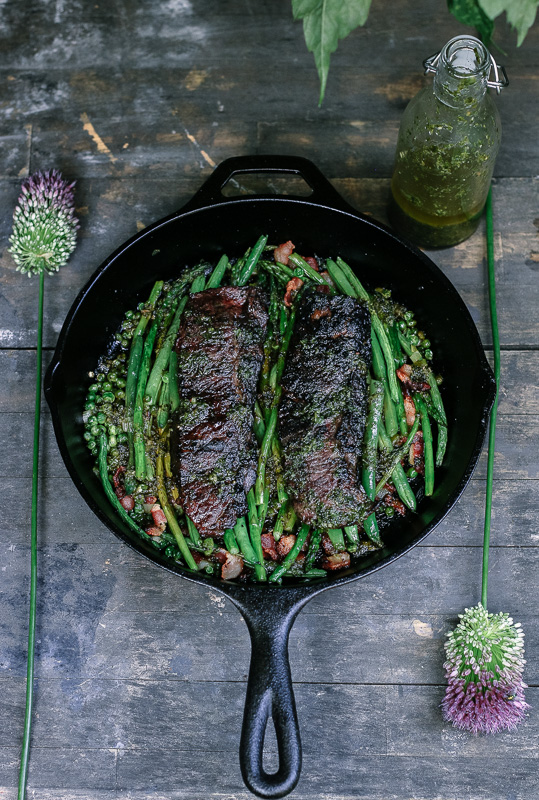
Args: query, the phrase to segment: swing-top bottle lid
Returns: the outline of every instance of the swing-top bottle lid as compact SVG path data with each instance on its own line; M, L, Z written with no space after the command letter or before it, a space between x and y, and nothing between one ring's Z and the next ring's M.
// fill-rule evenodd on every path
M492 79L487 79L487 87L494 88L499 95L502 88L508 87L509 81L504 66L497 64L494 58L481 41L475 37L467 35L459 35L448 41L443 49L424 60L423 65L425 70L425 74L436 73L440 61L443 57L445 62L458 73L463 76L473 73L481 66L481 62L486 60L489 78L492 73Z

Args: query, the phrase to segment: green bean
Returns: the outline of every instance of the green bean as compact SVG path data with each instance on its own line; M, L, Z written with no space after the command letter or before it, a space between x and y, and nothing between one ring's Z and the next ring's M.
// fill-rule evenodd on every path
M359 543L359 533L357 524L350 526L345 526L344 531L349 542L349 546L348 548L349 552L354 552L358 549Z
M293 253L289 255L288 260L296 267L294 274L299 277L306 277L320 285L329 285L325 279L320 274L317 270L316 270L298 254ZM297 275L298 271L300 271L301 275Z
M403 467L399 460L395 466L391 474L391 478L400 498L410 510L415 510L416 506L416 498L410 486ZM393 444L386 431L382 421L379 428L379 442L382 449L389 453L393 452Z
M272 573L269 578L269 582L276 582L280 580L283 575L295 561L299 553L305 542L309 532L309 527L307 524L303 524L297 534L295 543L283 561Z
M311 579L314 578L323 577L323 578L327 577L327 571L323 569L313 568L304 572L302 577Z
M369 409L365 428L363 444L363 455L362 484L369 499L374 502L376 487L376 463L378 430L382 412L384 391L383 384L381 381L372 380L371 384L369 400Z
M149 404L154 406L156 399L157 393L163 372L168 364L171 353L177 338L183 312L188 300L186 295L180 302L165 338L162 346L158 353L145 387L145 394L149 399ZM193 287L198 279L197 277L192 285Z
M177 367L177 353L172 349L169 356L168 369L169 399L171 413L174 413L178 408L180 404L180 399L178 386Z
M376 312L372 304L371 298L349 265L344 262L342 258L338 257L337 264L351 286L353 287L355 294L354 296L361 299L368 304L371 317L372 324L379 340L382 351L387 367L387 374L391 396L394 403L398 402L399 389L398 389L394 359L392 350L385 327Z
M185 516L186 520L187 528L190 540L195 545L199 546L201 542L201 537L196 526L189 516L186 514Z
M414 401L420 413L421 419L421 425L423 434L424 454L425 482L425 496L431 496L434 488L434 467L433 446L432 433L427 410L422 398L419 394L414 394Z
M244 517L240 517L237 521L234 527L234 533L241 552L250 563L259 566L256 554L252 546L249 535L246 522Z
M341 292L341 293L352 297L356 297L356 291L352 285L348 280L338 265L329 257L326 261L326 268L333 282Z
M234 532L234 530L229 528L225 530L224 535L224 540L225 548L232 554L238 554L240 551Z
M278 541L280 538L283 532L288 510L289 505L287 501L281 503L273 529L273 535L275 540Z
M163 376L159 396L159 403L156 420L157 426L160 433L162 433L168 421L170 405L169 388L168 375Z
M296 512L292 503L288 503L287 512L285 516L284 523L284 529L287 533L293 531L298 521L298 518Z
M343 552L346 548L342 528L335 528L333 529L328 529L327 534L331 541L334 547L338 552Z
M264 559L261 538L262 526L259 517L255 500L253 488L251 488L247 494L247 500L249 524L249 530L252 547L256 555L255 573L259 581L265 581L267 577L263 563ZM269 494L266 489L265 494L266 498Z
M291 310L275 367L276 386L272 403L271 411L266 425L266 429L260 449L257 471L257 475L255 487L255 496L257 504L262 503L265 484L265 473L267 460L271 449L273 436L274 436L277 424L278 407L282 392L280 382L284 369L286 356L293 331L295 319L297 304L294 304Z
M443 402L435 376L431 369L428 372L428 381L430 388L430 395L434 405L445 425L447 426L447 418Z
M282 283L285 284L289 282L294 276L294 271L287 266L279 262L275 262L267 260L259 260L259 266Z
M321 537L321 530L316 528L311 531L311 533L308 550L305 559L304 566L304 570L306 573L312 568L318 553L320 547Z
M446 425L439 425L438 428L437 451L436 452L436 466L439 467L442 465L447 445L448 437L448 429Z
M133 417L134 441L135 473L138 480L142 480L147 477L146 472L147 468L144 435L144 403L145 391L155 339L157 331L157 327L154 322L145 341L139 372Z
M188 567L197 572L198 568L185 539L176 519L175 515L168 501L164 481L163 457L160 453L157 458L157 488L159 501L164 512L170 529L176 540L179 549Z
M109 476L107 459L108 451L108 441L105 433L99 434L99 450L98 465L100 478L106 495L111 504L124 522L136 533L144 538L145 533L136 522L123 507L112 487Z
M204 274L197 276L192 282L190 290L190 294L194 294L204 290L206 282Z
M399 447L395 452L391 459L389 467L376 486L376 496L380 492L392 475L394 468L404 457L419 427L420 421L419 415L417 415L413 425L403 446Z
M382 544L375 514L373 511L363 522L364 530L369 539L374 543L378 545Z
M255 269L260 256L266 244L268 238L267 235L261 235L246 258L244 264L238 273L236 285L241 286L246 284Z
M229 261L227 256L223 254L207 280L205 287L206 289L217 288L219 287L226 271L229 265Z

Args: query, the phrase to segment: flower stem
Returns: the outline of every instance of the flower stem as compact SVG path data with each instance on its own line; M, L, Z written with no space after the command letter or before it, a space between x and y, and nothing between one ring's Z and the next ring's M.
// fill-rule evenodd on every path
M36 618L37 558L37 515L39 460L39 450L42 378L43 301L44 297L44 285L45 269L40 272L38 311L37 352L35 406L33 448L33 462L31 516L31 559L29 613L27 670L26 695L25 715L18 789L18 800L24 800L26 788L33 700L34 662Z
M496 298L494 250L492 204L492 191L490 188L486 203L486 232L489 302L492 335L494 370L494 374L496 385L496 393L490 417L487 468L485 514L483 548L481 604L487 609L488 564L489 553L492 503L496 424L500 378L500 344L497 313Z

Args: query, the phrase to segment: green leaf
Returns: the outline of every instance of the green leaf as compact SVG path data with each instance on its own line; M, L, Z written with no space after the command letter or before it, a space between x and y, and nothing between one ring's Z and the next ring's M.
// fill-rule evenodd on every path
M459 21L476 29L480 37L487 47L490 43L494 29L494 22L485 13L479 5L478 0L448 0L448 9Z
M366 22L369 12L371 0L292 0L292 7L294 19L303 19L304 33L305 39L308 50L313 53L320 80L321 89L319 102L320 106L324 97L329 69L331 55L337 48L339 40L345 38L353 30Z
M521 45L529 29L535 20L539 0L479 0L479 5L489 18L493 20L502 13L506 11L507 21L516 31L518 37L517 46Z

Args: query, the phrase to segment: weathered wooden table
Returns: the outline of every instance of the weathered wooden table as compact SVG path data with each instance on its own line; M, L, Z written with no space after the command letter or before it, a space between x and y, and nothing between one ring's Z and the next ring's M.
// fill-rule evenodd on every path
M24 707L29 561L29 519L37 302L37 283L17 273L6 247L21 178L38 169L59 168L68 179L77 179L76 198L81 224L79 245L70 263L47 283L45 344L50 354L71 302L92 272L112 250L142 227L182 206L222 158L249 153L301 154L313 160L349 202L383 221L398 125L405 104L423 83L420 61L462 30L440 0L374 2L367 28L355 32L333 56L326 101L319 110L317 75L287 1L230 0L92 3L55 0L0 3L1 151L0 423L2 427L0 634L0 797L15 799ZM498 101L505 131L494 184L497 282L502 346L502 387L497 445L489 610L511 611L526 629L529 718L515 733L473 738L442 722L444 640L461 610L479 600L485 455L460 503L422 545L382 572L313 600L300 615L291 636L291 661L304 747L303 773L294 798L529 800L539 797L538 758L538 547L539 271L538 137L539 27L534 28L520 50L506 28L498 36L512 84ZM34 721L28 797L68 800L246 798L237 756L249 653L247 628L235 609L217 593L173 578L125 548L97 521L74 489L59 455L45 407L42 442L39 529L39 597ZM488 350L490 342L485 276L484 228L455 249L431 254L465 298Z

